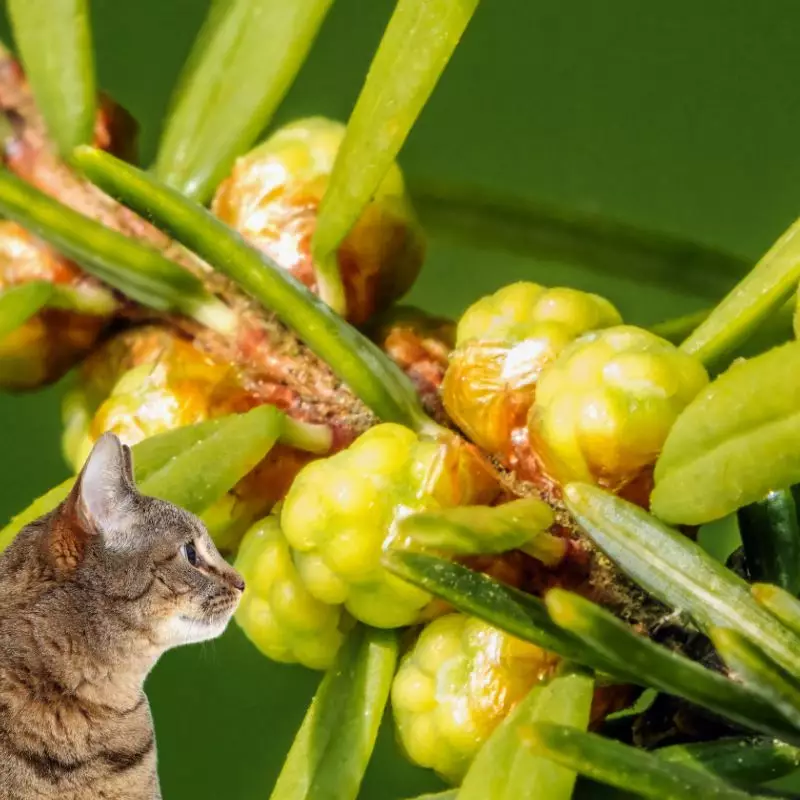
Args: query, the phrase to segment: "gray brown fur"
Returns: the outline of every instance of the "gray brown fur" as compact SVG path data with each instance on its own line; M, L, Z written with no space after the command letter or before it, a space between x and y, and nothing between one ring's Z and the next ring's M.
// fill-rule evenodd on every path
M129 450L109 433L99 440L69 498L57 509L24 529L0 557L0 797L5 800L149 800L160 797L152 720L142 684L163 651L178 645L213 638L225 629L244 589L240 576L222 560L199 519L169 503L140 495L133 484ZM186 543L194 544L199 560L194 567L187 558Z

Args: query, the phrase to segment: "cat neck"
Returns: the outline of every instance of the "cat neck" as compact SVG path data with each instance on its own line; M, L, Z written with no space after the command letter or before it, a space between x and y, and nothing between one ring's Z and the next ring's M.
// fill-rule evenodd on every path
M123 710L134 706L141 700L144 681L163 650L132 622L121 616L119 607L112 608L114 600L97 596L87 603L86 595L71 584L58 581L51 575L43 574L41 563L22 556L23 543L19 541L20 558L15 558L14 545L0 559L0 664L0 674L5 673L6 679L16 683L14 676L34 676L37 680L30 688L31 702L78 702L112 710ZM23 689L27 681L21 679L20 685Z
M120 711L134 706L142 696L144 681L160 656L160 651L135 636L121 637L118 630L110 630L107 619L95 614L90 615L84 614L82 621L85 635L76 637L73 633L63 637L61 644L70 649L70 659L65 659L54 650L49 652L48 657L43 664L49 674L63 689L64 693L82 702Z

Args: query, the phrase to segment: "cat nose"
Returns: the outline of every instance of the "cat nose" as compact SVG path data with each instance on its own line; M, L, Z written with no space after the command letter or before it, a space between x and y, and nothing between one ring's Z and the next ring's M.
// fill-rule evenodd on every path
M231 578L231 583L234 588L242 592L244 591L246 585L244 580L239 574L234 574Z

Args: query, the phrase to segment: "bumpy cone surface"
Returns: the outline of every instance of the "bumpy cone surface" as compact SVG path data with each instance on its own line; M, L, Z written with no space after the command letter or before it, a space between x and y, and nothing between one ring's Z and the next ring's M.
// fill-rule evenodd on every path
M388 573L380 564L382 552L392 542L395 520L416 510L491 501L499 491L494 476L470 449L454 441L423 441L408 429L394 424L381 424L362 435L348 449L332 457L312 463L301 471L288 493L281 515L281 525L291 546L297 551L296 563L307 589L318 599L329 604L343 603L352 616L375 627L392 628L416 622L431 596Z
M65 432L63 441L65 454L77 472L93 445L105 431L113 431L127 444L133 445L150 436L231 413L243 412L259 404L260 400L241 386L233 369L228 365L215 361L194 347L192 343L165 328L151 326L127 331L111 339L82 364L77 385L65 396L64 407ZM202 515L217 545L224 550L232 550L249 525L282 498L295 474L311 459L311 455L278 445L222 499Z
M433 621L425 627L416 643L403 659L392 687L392 706L401 742L411 760L423 767L431 768L451 783L459 783L477 752L495 728L534 685L548 676L559 663L558 657L531 644L520 640L480 620L461 614L449 614Z
M348 624L340 606L326 604L312 597L304 585L293 562L290 549L282 532L277 517L271 516L259 522L249 530L242 541L235 565L247 582L244 596L236 615L236 620L250 640L268 657L276 661L301 664L312 669L325 669L330 666L342 642L344 629Z
M443 387L444 404L450 416L472 440L490 452L506 456L511 446L513 430L525 425L528 411L534 399L537 381L543 369L555 359L561 351L579 335L588 331L620 324L620 315L610 302L599 296L567 288L547 288L534 283L520 282L505 287L473 304L460 319L457 330L456 350L451 356Z
M431 316L417 308L397 305L372 323L367 332L370 338L377 344L403 369L413 382L427 410L435 417L441 417L443 412L440 390L449 361L449 355L455 344L455 323L445 318Z
M118 305L112 293L81 271L71 262L59 256L17 224L0 220L0 292L34 281L42 281L53 285L58 293L51 304L0 340L0 388L13 390L32 389L57 380L95 345Z
M178 335L166 329L147 327L126 332L114 338L90 357L82 367L77 384L65 401L65 419L69 433L65 440L66 453L76 470L82 464L96 441L105 431L113 431L127 444L132 445L159 433L251 407L255 404L237 383L235 374L228 365L215 362Z
M316 225L318 207L326 188L344 132L343 124L319 117L297 121L282 128L256 149L237 160L232 173L219 187L212 205L213 212L314 291L317 287L311 252L311 241ZM398 167L393 165L373 199L338 250L337 259L345 290L349 320L360 324L407 291L419 273L424 254L422 234L405 193L403 178Z
M617 491L653 464L675 419L708 381L708 375L700 362L648 331L631 326L620 326L585 335L570 345L540 377L529 419L531 446L538 454L550 474L563 483L574 480L593 481Z

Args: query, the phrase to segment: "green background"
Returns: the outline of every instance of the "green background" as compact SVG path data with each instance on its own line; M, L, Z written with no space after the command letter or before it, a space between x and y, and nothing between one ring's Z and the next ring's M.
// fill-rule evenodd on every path
M477 13L462 44L402 153L401 162L409 176L480 184L575 209L601 212L625 222L681 234L755 259L800 212L800 50L796 43L800 5L794 1L682 0L650 5L636 0L487 0ZM218 642L168 654L157 667L148 685L156 719L165 799L266 798L317 680L303 670L270 664L233 628ZM100 84L139 117L145 159L152 156L172 84L208 6L207 0L93 0ZM497 253L460 248L433 239L426 268L410 299L430 309L455 315L477 296L521 276L601 291L615 301L631 322L650 322L703 304L675 290L658 290L584 270ZM275 121L323 113L346 120L393 4L387 0L337 0L312 55ZM4 520L67 474L59 452L59 386L33 397L0 397L0 518ZM387 728L364 785L362 798L403 798L438 785L428 774L405 765Z

